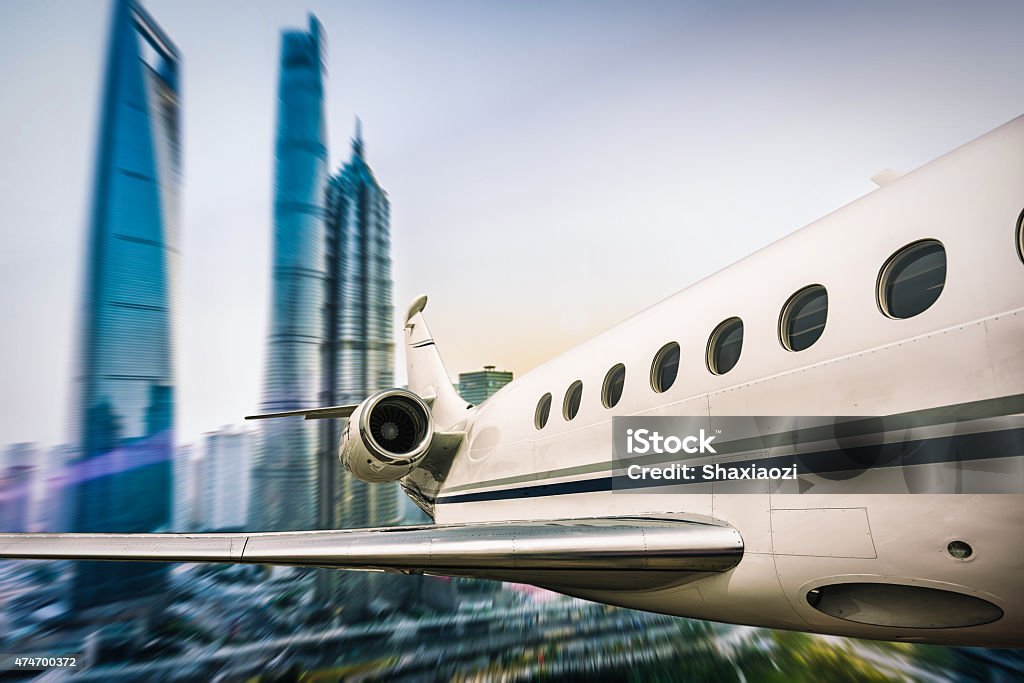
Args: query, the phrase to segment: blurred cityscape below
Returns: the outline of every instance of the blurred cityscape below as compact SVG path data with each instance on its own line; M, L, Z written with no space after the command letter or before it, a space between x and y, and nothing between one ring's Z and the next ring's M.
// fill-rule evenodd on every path
M529 587L465 579L245 566L40 562L0 562L0 651L81 657L80 670L37 672L41 680L153 681L234 680L634 680L743 681L766 680L1017 680L1024 674L1024 659L1017 653L849 640L702 622L603 606ZM68 443L51 446L21 442L4 447L0 464L0 531L159 532L274 531L428 524L431 520L393 484L367 485L345 472L336 459L342 421L279 420L259 426L229 424L190 444L175 439L177 392L175 333L182 317L176 290L179 275L183 81L180 49L138 1L116 0L112 11L87 237ZM350 153L333 174L325 137L324 75L328 61L325 27L311 14L304 28L282 30L277 84L270 319L261 412L353 403L396 383L390 198L372 171L360 121L355 121ZM458 390L469 403L480 404L513 380L513 373L491 366L459 373Z

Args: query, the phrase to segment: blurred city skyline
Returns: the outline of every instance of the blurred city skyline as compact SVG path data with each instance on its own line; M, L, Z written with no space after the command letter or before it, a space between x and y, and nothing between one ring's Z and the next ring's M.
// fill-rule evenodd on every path
M150 0L147 4L184 53L184 164L177 440L186 443L252 412L260 400L269 309L276 63L281 30L305 24L307 11L317 14L327 34L328 164L333 173L347 157L356 113L363 119L367 156L391 197L396 313L419 291L431 294L431 322L452 376L492 363L520 374L602 329L873 189L869 177L886 166L908 171L1024 112L1023 57L1014 47L1024 7L1014 3L863 5L648 4L350 3L209 3ZM9 49L0 69L6 93L0 116L0 201L5 208L0 288L7 327L0 343L5 370L0 443L66 441L76 334L109 2L7 2L0 3L0 38ZM398 353L396 383L404 382L404 358Z

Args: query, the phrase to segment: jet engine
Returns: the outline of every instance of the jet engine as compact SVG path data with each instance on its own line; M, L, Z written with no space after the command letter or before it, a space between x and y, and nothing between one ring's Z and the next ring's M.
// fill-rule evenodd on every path
M417 394L401 389L390 389L373 394L360 404L351 415L343 433L339 449L339 458L349 472L361 480L372 483L394 482L412 471L426 455L430 447L434 431L433 421L428 405Z

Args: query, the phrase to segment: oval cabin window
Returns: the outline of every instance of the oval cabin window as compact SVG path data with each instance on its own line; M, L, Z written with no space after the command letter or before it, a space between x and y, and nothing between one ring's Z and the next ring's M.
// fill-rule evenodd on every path
M552 400L552 396L550 393L546 393L539 401L535 413L535 427L539 430L544 428L548 421L550 415L550 411Z
M625 366L621 363L612 367L608 372L605 377L602 389L602 403L607 408L612 408L620 401L623 390L625 375Z
M795 293L787 302L782 310L779 327L781 344L789 351L802 351L814 344L822 335L827 321L828 297L825 287L818 285L811 285Z
M935 240L924 240L905 247L892 256L883 267L878 280L878 301L882 312L890 318L905 319L918 315L933 305L939 297L944 287L946 276L946 253L942 244Z
M583 384L581 380L576 380L569 388L566 392L563 404L563 417L568 421L574 419L579 412L582 398Z
M1018 219L1016 227L1016 245L1019 257L1024 263L1024 211L1022 211Z
M569 385L569 388L565 390L565 398L562 402L562 417L569 421L580 413L580 404L583 400L583 382L578 380Z
M711 372L717 375L721 375L730 371L737 363L741 354L743 338L743 324L740 318L734 317L721 322L709 338L707 356L707 363Z
M651 375L651 385L655 392L661 393L668 390L673 384L677 376L680 354L680 346L674 342L670 342L658 351L652 364Z

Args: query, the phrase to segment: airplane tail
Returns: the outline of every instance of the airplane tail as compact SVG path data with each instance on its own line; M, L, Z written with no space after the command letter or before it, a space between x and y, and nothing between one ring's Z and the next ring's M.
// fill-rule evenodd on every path
M455 390L425 320L423 313L427 303L427 295L421 295L412 302L407 312L404 330L405 334L405 347L409 390L415 393L431 403L431 411L436 422L442 429L449 429L465 418L468 410L472 406L461 398Z

